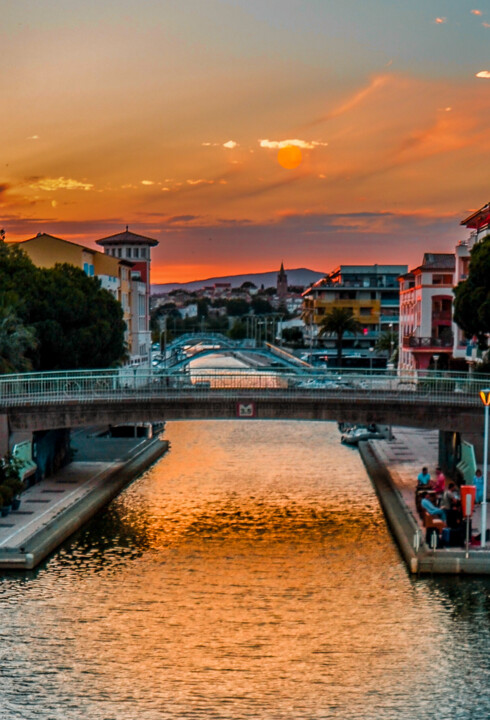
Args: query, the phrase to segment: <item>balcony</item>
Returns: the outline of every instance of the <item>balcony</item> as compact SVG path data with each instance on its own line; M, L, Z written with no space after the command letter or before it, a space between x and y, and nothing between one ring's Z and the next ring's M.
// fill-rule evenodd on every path
M444 311L432 311L432 322L452 323L452 313L449 309Z
M403 336L403 347L406 348L424 350L430 351L435 350L452 350L453 344L453 336L449 334L443 338L431 337L425 337Z

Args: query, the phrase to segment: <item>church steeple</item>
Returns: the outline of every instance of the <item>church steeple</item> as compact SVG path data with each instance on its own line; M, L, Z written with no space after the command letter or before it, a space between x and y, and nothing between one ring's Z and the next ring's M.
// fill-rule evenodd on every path
M281 265L280 270L277 276L277 294L280 300L287 296L288 290L287 275L284 269L283 261L281 261Z

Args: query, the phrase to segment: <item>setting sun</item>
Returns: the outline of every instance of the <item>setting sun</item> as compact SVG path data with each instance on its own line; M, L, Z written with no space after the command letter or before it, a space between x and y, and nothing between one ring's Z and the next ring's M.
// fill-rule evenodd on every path
M283 168L288 169L293 169L299 166L302 161L302 154L300 148L294 145L288 145L279 149L277 157L279 163Z

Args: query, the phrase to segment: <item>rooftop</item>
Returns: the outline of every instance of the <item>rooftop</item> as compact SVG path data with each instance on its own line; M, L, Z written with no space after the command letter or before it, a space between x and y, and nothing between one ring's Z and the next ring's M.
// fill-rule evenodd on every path
M96 244L103 246L131 245L133 246L137 245L146 246L155 246L159 244L158 240L134 233L128 230L128 226L126 226L126 230L122 232L97 240Z

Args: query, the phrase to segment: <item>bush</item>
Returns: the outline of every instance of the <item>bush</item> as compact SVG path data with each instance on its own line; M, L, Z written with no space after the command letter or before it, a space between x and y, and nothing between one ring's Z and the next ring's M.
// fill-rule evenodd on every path
M25 488L24 483L17 479L14 478L5 480L5 485L9 487L12 490L14 498L23 492Z
M14 494L12 490L9 486L4 484L5 485L0 485L0 496L2 497L3 501L2 505L7 506L11 504Z

